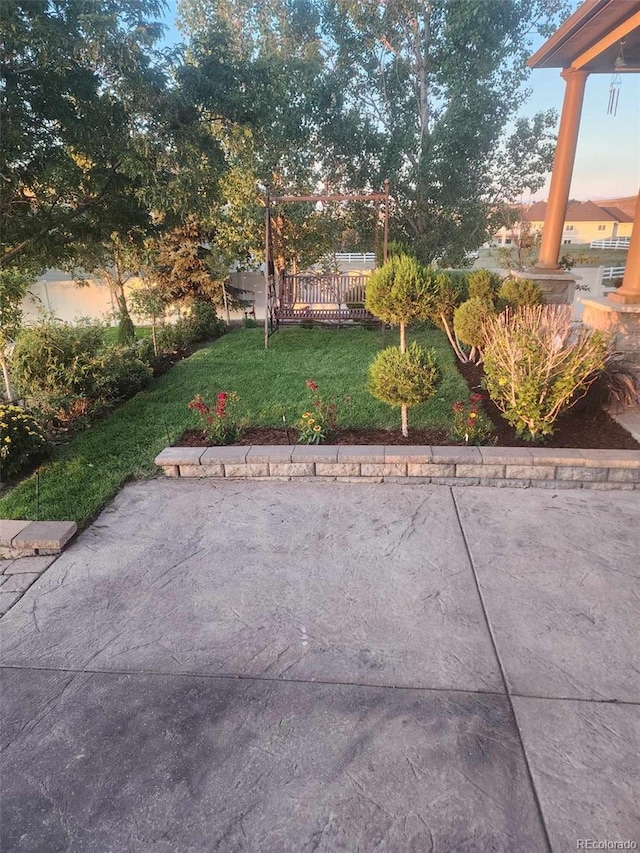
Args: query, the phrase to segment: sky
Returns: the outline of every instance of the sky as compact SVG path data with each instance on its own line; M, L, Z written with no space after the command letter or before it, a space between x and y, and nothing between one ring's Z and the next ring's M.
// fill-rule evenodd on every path
M570 197L581 200L614 198L637 195L640 189L640 73L622 75L617 116L607 116L607 109L611 76L607 74L591 74L587 81ZM540 69L531 71L528 83L533 95L520 107L519 114L529 116L540 110L555 109L560 115L564 93L565 84L560 75L560 69ZM182 40L175 26L177 0L167 0L168 9L165 20L168 29L164 39L168 45ZM548 178L545 186L531 198L525 196L524 201L547 199L549 184ZM532 53L543 43L541 38L533 45ZM574 9L580 5L579 0L574 0Z

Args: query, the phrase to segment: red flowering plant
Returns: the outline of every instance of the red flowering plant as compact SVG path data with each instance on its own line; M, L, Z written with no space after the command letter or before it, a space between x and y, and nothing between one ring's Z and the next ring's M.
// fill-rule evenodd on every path
M335 436L337 429L337 415L338 407L335 395L326 396L322 394L317 383L311 380L307 380L306 385L311 394L311 405L302 415L299 425L300 432L299 443L306 444L320 444ZM351 398L345 398L348 403Z
M450 432L450 439L457 441L462 441L466 444L480 445L487 443L492 433L492 424L481 409L482 395L473 392L466 401L458 401L452 405L453 422Z
M217 394L215 407L213 408L205 403L201 395L197 394L193 400L188 404L188 408L197 413L207 440L214 445L223 445L232 443L240 438L242 431L242 426L237 416L237 403L239 398L234 392L223 392Z

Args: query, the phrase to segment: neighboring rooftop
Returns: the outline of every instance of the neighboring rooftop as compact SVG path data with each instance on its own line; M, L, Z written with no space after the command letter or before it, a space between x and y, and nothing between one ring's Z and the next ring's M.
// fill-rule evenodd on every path
M591 201L581 202L570 199L564 221L571 222L633 222L633 218L613 205L601 206ZM535 203L523 211L523 217L530 222L544 221L548 202L541 201Z

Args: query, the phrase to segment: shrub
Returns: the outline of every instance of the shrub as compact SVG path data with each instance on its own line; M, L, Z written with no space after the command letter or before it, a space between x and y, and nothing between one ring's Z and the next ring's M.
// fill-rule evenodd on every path
M529 279L511 278L506 278L502 283L498 292L498 302L499 310L503 310L508 307L515 308L526 306L538 305L542 303L542 291L538 284L534 281Z
M434 350L425 350L413 341L404 353L397 347L391 347L381 351L370 367L368 389L373 396L389 405L402 408L402 431L404 436L408 436L408 427L406 410L427 400L434 394L440 377L440 372L437 364Z
M157 347L160 352L179 352L200 341L216 339L227 331L226 323L221 319L217 317L215 307L209 303L201 302L195 302L191 308L190 314L180 317L174 325L167 325L159 327L156 333Z
M96 401L107 402L128 399L146 387L152 374L151 366L140 358L140 349L135 346L110 346L98 353L92 361L90 367L93 373L92 396Z
M497 300L502 281L501 276L495 272L485 269L478 269L469 274L468 279L468 291L470 299L477 299L494 308Z
M484 342L484 335L483 328L487 319L494 315L495 311L491 305L477 297L472 297L457 308L454 313L454 332L461 342L481 351Z
M210 443L214 445L223 445L230 444L238 440L242 433L242 426L237 416L237 408L238 398L237 394L222 391L217 394L215 409L205 403L200 393L188 404L188 408L197 413L205 435Z
M45 453L47 449L47 441L40 427L35 418L20 407L10 404L0 404L0 482L8 480L39 460Z
M215 307L210 303L201 301L197 301L192 305L190 314L187 319L187 323L192 330L193 336L193 342L198 342L204 340L211 340L220 337L227 329L226 323L222 319L218 318Z
M431 297L429 319L438 327L444 331L457 357L463 362L467 362L467 357L458 345L453 335L451 327L453 323L455 309L468 297L468 274L461 271L443 271L436 274L430 270L429 282L431 293Z
M638 366L627 360L623 353L613 353L609 359L604 369L590 386L587 393L579 404L581 410L592 411L604 408L612 408L618 411L640 404L640 372Z
M608 339L600 333L583 327L573 328L571 307L546 305L526 307L488 319L485 326L487 342L484 354L484 366L487 389L492 399L520 436L530 440L538 440L554 432L554 423L558 416L582 397L607 363L609 352Z
M132 396L148 383L152 370L140 359L138 346L107 346L104 342L104 326L86 323L70 326L55 322L45 322L22 331L17 341L12 360L13 373L21 394L49 420L55 416L62 420L85 414L110 402Z
M405 331L406 325L418 319L428 319L431 308L431 291L428 278L428 273L424 266L411 256L401 255L390 259L384 265L373 272L367 285L365 301L365 306L370 313L387 323L400 327L401 347L404 351Z

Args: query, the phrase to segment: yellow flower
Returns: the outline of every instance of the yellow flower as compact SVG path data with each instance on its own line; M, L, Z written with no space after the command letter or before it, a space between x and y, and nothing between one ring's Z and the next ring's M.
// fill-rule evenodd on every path
M307 412L305 412L302 414L302 418L309 418L311 417L311 413Z
M313 429L314 432L318 432L321 431L321 427L318 425L316 425Z
M5 443L11 443L11 438L8 436L4 438Z
M473 412L472 411L469 415L470 419L471 417L472 419L477 417L477 413Z
M310 418L309 416L308 421L309 424L313 424L315 421L311 416Z

